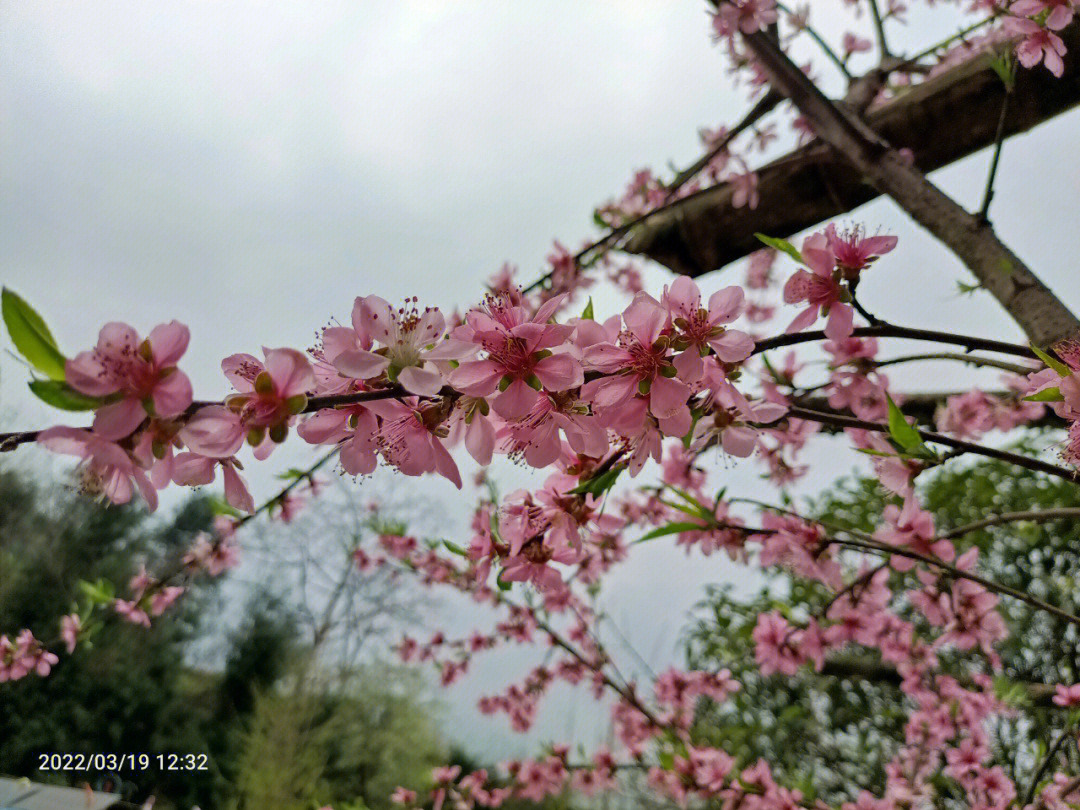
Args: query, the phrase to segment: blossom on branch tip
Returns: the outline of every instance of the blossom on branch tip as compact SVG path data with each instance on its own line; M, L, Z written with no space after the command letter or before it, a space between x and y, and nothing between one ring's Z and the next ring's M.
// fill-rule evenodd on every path
M175 320L154 328L145 340L140 340L135 330L126 324L115 322L108 323L101 329L97 345L94 349L79 354L65 364L65 379L73 389L89 396L106 398L106 403L95 411L94 431L109 440L119 440L133 433L148 415L169 418L181 415L192 402L192 388L188 377L175 366L188 348L189 329Z

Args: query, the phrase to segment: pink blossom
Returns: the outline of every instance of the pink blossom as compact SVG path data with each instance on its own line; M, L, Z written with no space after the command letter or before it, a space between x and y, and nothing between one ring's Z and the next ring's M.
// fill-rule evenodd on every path
M133 328L123 323L110 322L101 329L97 346L92 350L81 353L65 364L65 378L72 388L90 396L107 398L107 403L96 410L93 430L108 440L118 440L133 433L148 415L170 418L181 415L192 402L192 388L189 379L175 366L188 347L189 332L187 327L175 321L154 328L146 339L141 341Z
M442 425L446 415L441 405L424 406L416 402L388 400L371 404L372 408L377 407L381 422L375 441L380 453L386 461L406 475L417 476L432 472L436 472L449 480L460 489L462 485L460 474L456 464L442 442L449 429Z
M224 485L225 499L234 508L249 514L255 512L255 505L245 480L239 472L240 464L235 458L213 458L190 452L177 454L173 466L173 481L180 486L202 486L213 482L217 466L221 469Z
M443 386L443 376L433 361L459 358L460 346L439 345L445 331L445 319L438 309L427 307L421 313L417 308L415 298L408 300L404 306L395 311L383 298L372 295L357 299L359 327L382 345L378 352L357 348L338 353L331 361L344 376L359 379L371 379L386 373L391 381L398 382L409 392L424 396L435 396Z
M1067 708L1072 708L1080 705L1080 683L1068 686L1061 684L1055 686L1055 693L1052 700L1055 705Z
M66 615L61 618L61 637L64 642L68 654L73 653L78 641L81 632L83 628L81 617L76 613Z
M622 315L626 328L619 336L617 344L602 342L585 349L585 361L590 368L608 375L587 383L582 389L582 398L602 409L623 405L640 393L647 402L648 411L660 421L661 429L670 435L684 435L690 427L690 415L687 402L691 392L687 384L675 378L677 370L671 363L668 355L670 339L660 337L668 322L668 311L646 293L639 293Z
M214 458L233 456L240 448L245 438L254 445L256 458L263 461L272 451L274 446L286 439L289 421L306 407L308 393L315 387L315 374L306 357L299 350L283 349L264 349L265 364L250 354L234 354L222 361L222 370L239 392L226 398L224 406L213 405L199 409L180 432L180 437L193 452Z
M1048 11L1044 24L1046 28L1055 31L1062 30L1071 23L1074 15L1075 0L1015 0L1009 8L1011 14L1022 17L1035 17Z
M905 499L902 509L890 504L886 506L883 515L887 523L874 534L878 539L893 546L905 548L920 555L934 557L950 563L956 557L955 550L950 540L937 539L932 515L921 508L915 497L910 495ZM912 558L897 556L891 557L891 566L898 571L909 571L917 564Z
M744 296L741 287L731 286L717 292L710 297L707 309L702 306L701 294L695 282L686 276L680 276L664 292L661 302L670 312L676 330L675 347L686 345L673 361L681 380L692 384L700 379L703 373L702 357L711 349L722 362L737 363L749 357L754 347L754 340L744 332L725 329L723 325L734 321L742 311Z
M815 233L806 239L803 244L802 255L809 270L799 269L786 282L783 292L784 302L790 304L804 302L809 306L791 322L786 331L790 333L801 331L811 325L823 311L828 313L828 322L825 329L826 336L834 340L840 340L851 335L853 328L853 312L849 303L850 297L841 284L836 271L836 258L825 234Z
M80 489L83 493L104 498L115 504L128 503L136 487L152 512L157 506L157 494L145 471L137 465L123 448L93 432L70 427L58 426L41 431L36 442L54 452L76 456L82 459L79 465Z
M473 345L486 355L483 359L463 361L451 374L451 382L460 392L477 397L486 397L498 388L500 392L491 403L495 411L508 420L520 419L532 408L542 387L549 392L560 392L582 385L583 371L580 361L570 353L552 351L562 346L573 331L573 326L548 323L562 302L563 296L552 298L530 315L517 296L504 293L498 296L489 295L481 308L471 310L466 316L466 324L454 330L453 338Z
M1066 52L1066 47L1059 36L1031 19L1007 16L1003 23L1005 30L1012 34L1023 36L1023 40L1016 46L1016 54L1019 61L1025 68L1032 68L1042 62L1053 75L1059 77L1063 75L1064 69L1063 58Z

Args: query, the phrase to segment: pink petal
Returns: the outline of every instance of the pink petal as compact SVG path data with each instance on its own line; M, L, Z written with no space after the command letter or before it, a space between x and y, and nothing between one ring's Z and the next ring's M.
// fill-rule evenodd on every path
M175 366L188 348L190 337L190 332L187 326L174 320L168 323L156 326L150 333L148 338L154 363L158 369L171 367Z
M673 281L667 293L667 302L672 310L687 316L694 314L701 306L701 296L699 288L693 280L686 276L680 276Z
M649 295L643 292L639 292L624 312L623 319L628 329L642 343L647 346L651 346L656 340L667 322L669 316L667 311Z
M99 333L97 350L104 355L111 357L129 356L135 353L138 347L139 339L135 330L129 325L119 322L111 322L104 325Z
M372 337L385 345L391 345L396 342L397 334L396 321L391 307L388 302L377 296L372 295L362 299L361 304L361 325Z
M347 411L336 409L323 409L313 414L303 421L298 428L297 432L304 441L313 444L332 444L342 440L349 435L346 424L349 415Z
M802 331L814 323L817 319L820 307L817 305L811 305L798 314L789 325L785 331L789 334Z
M90 441L90 435L86 430L64 426L57 426L40 431L35 441L53 452L85 458L89 458L91 454L89 447Z
M156 414L164 418L171 418L184 412L191 404L193 397L192 386L188 377L183 372L175 371L166 376L154 386L151 396Z
M356 349L351 349L340 352L331 362L338 371L345 376L354 379L368 379L378 376L390 365L390 361L387 357L367 351Z
M755 345L754 339L744 332L736 330L726 330L722 335L708 342L720 359L727 363L740 362L748 358L753 352Z
M714 325L727 323L736 319L741 312L744 304L745 294L741 287L735 286L729 286L713 294L709 300L709 322Z
M493 391L496 387L503 374L502 368L492 360L465 361L450 374L450 382L453 387L462 392L472 396L485 396Z
M322 338L323 355L328 362L333 363L338 356L344 352L359 348L356 334L353 329L346 327L330 327L323 330Z
M462 487L462 482L458 468L452 457L439 440L433 438L431 443L434 457L435 469L438 473L449 480L460 490Z
M824 331L826 336L833 340L838 341L850 336L853 331L853 308L846 304L834 303L830 309L827 325Z
M179 432L180 438L189 449L199 454L216 458L232 457L242 446L246 431L238 415L225 407L216 405L201 408Z
M696 346L691 346L673 358L672 363L678 372L679 378L688 383L694 383L701 379L704 371L704 362Z
M674 416L679 410L687 408L686 404L691 392L689 386L677 379L664 377L659 375L653 379L650 391L650 410L655 417L664 418Z
M630 375L617 375L617 376L600 379L588 384L582 391L583 398L590 399L597 406L604 408L619 404L628 398L633 397L638 385L636 378Z
M113 440L118 440L128 436L136 430L146 417L146 413L140 401L132 396L114 403L103 406L96 411L93 426L94 432L106 439Z
M225 496L227 502L236 509L250 514L255 512L254 501L245 481L232 464L225 464L222 468Z
M424 369L414 366L410 366L401 370L397 378L404 388L412 393L422 396L436 396L443 386L443 379L441 374L434 370Z
M613 344L604 342L587 347L583 355L586 364L592 369L606 373L613 373L625 367L632 359L632 355L626 350Z
M93 351L89 351L80 353L65 364L65 379L70 386L81 393L91 396L105 396L118 390L119 385L104 375L104 369Z
M493 454L495 442L495 429L488 419L479 414L475 414L471 423L466 427L465 436L465 447L477 463L483 466L489 465Z
M550 299L540 306L532 319L535 323L545 324L551 319L562 305L566 297L565 293L556 296Z
M256 374L264 369L262 361L252 355L245 353L237 353L222 360L221 367L225 375L233 385L237 391L244 393L251 393L254 389L253 383L255 374L248 374L250 370L254 370Z
M315 385L314 373L306 356L297 350L288 348L280 348L266 351L266 369L274 383L278 395L283 398L287 398L310 391Z
M502 392L498 394L492 402L492 406L499 415L508 420L516 420L526 415L532 407L539 395L537 391L521 380L515 380Z
M343 445L340 454L340 461L343 469L349 474L354 476L371 474L377 466L377 459L374 444L372 440L373 433L362 433L358 430L352 439Z
M176 455L173 466L173 482L181 486L203 486L214 481L216 460L193 452L184 452Z
M534 372L546 389L553 392L558 392L581 386L584 381L583 369L579 361L568 354L554 354L539 361L534 368Z
M147 504L148 511L153 512L157 509L158 503L158 498L156 490L143 470L139 468L135 468L132 473L132 477L140 493ZM129 482L127 488L131 488Z
M725 429L721 437L721 443L724 451L730 455L743 458L748 457L752 454L756 445L757 435L753 429L746 427L733 426Z
M868 255L874 255L879 256L889 252L895 248L898 242L898 238L894 236L874 236L863 240L861 247Z
M481 347L477 344L467 341L454 338L450 338L439 342L434 348L424 352L423 357L427 360L463 360L473 357L480 351Z

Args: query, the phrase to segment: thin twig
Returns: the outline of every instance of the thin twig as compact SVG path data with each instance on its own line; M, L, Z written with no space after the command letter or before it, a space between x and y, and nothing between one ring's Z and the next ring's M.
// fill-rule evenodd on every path
M925 430L917 429L918 434L925 440L952 447L965 452L1007 462L1011 464L1058 477L1077 484L1077 475L1074 471L1022 455L984 446ZM822 412L792 406L787 415L800 419L838 426L844 428L853 428L885 433L890 432L887 425L842 415Z

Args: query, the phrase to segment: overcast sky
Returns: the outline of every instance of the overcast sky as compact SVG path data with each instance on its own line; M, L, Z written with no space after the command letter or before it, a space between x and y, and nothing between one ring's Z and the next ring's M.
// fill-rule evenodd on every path
M8 2L0 6L0 278L39 308L68 354L90 347L102 322L123 319L142 331L175 317L192 327L192 344L183 364L202 398L227 392L217 363L226 354L277 345L305 346L332 317L347 319L353 296L374 293L393 301L409 296L449 309L476 301L484 280L506 259L520 266L525 282L538 275L553 238L574 246L590 234L592 208L621 189L637 167L689 164L698 154L697 128L734 122L747 107L744 92L731 87L700 2L565 0L541 2L140 2ZM1080 308L1075 211L1080 185L1076 111L1007 144L993 214L1004 238L1069 304ZM1016 340L1020 333L988 297L957 297L954 281L966 278L956 262L885 201L861 209L859 220L901 236L898 251L878 264L859 290L869 307L898 322ZM656 544L617 574L609 604L624 630L654 667L674 660L676 637L705 582L738 579L742 572L713 557L706 566ZM26 370L5 353L0 360L3 429L40 427L58 419L25 393ZM972 208L979 202L987 160L984 153L934 178ZM428 502L435 497L464 530L469 501L440 480L408 481L393 479ZM561 700L561 716L546 718L542 734L585 736L594 719ZM897 41L926 41L926 31L949 32L950 19L917 17ZM503 662L482 673L457 696L470 697L514 671ZM837 34L839 0L813 0L825 32ZM754 470L734 467L722 474L761 495ZM491 751L500 722L464 727ZM826 474L850 468L855 459L825 447ZM953 387L958 380L908 375L914 388ZM271 468L252 476L257 498L274 491ZM310 456L300 446L274 457L282 468ZM736 278L716 274L701 281L707 293ZM654 288L668 276L659 267L648 274ZM523 480L520 470L502 473L508 481Z

